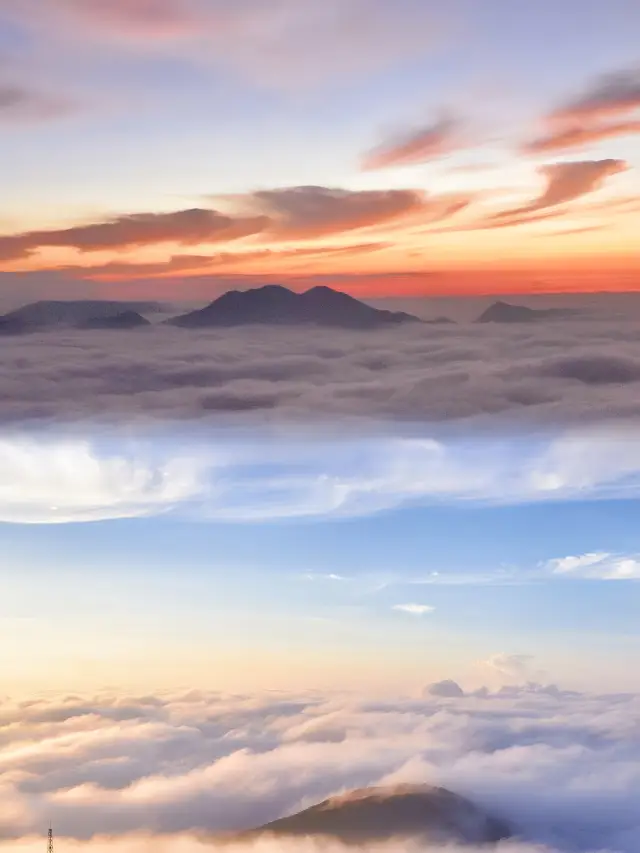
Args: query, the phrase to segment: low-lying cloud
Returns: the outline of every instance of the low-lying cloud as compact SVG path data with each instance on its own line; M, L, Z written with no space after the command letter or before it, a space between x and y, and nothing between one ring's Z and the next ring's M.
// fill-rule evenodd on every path
M329 329L239 328L226 330L188 331L160 325L127 332L89 332L62 330L2 338L3 365L0 371L0 422L4 424L90 421L161 422L265 426L270 425L312 424L321 429L335 425L443 423L467 429L500 425L506 428L551 427L575 424L613 424L640 418L640 403L633 389L640 380L640 328L631 303L624 322L613 314L593 312L565 320L540 320L524 325L477 324L421 325L359 333Z
M62 697L15 703L5 699L0 710L0 782L3 804L0 830L7 844L27 850L51 819L67 849L86 849L74 842L92 839L92 848L108 843L110 848L137 853L154 837L159 845L179 843L177 849L200 850L199 834L252 827L354 787L404 782L443 785L512 823L521 840L501 845L500 853L551 850L567 853L635 853L640 842L640 744L636 722L640 708L636 695L591 696L514 679L496 690L440 689L427 690L422 699L372 700L336 694L274 694L234 696L195 691L181 695ZM402 842L384 850L418 851L420 847ZM295 844L295 849L315 850L312 841ZM256 853L271 849L258 843Z

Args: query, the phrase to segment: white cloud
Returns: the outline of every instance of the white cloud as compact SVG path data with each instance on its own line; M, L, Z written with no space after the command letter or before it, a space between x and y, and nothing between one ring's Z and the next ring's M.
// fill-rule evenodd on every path
M177 457L156 461L138 455L135 447L128 450L121 446L114 452L101 451L89 441L71 438L53 439L45 437L3 436L0 440L0 521L18 523L70 523L152 515L168 511L174 507L202 495L203 486L197 464L193 459Z
M112 433L106 442L99 431L72 438L44 433L0 436L0 520L20 522L75 522L144 515L173 511L213 522L251 523L285 520L368 516L402 507L441 504L512 505L545 501L640 497L640 453L620 456L616 448L620 435L614 430L605 435L579 431L541 440L518 437L493 439L371 436L355 442L350 436L333 440L312 435L301 441L288 432L276 437L258 433L241 442L230 440L228 433L212 432L201 435L176 431L169 441L151 436L135 442ZM636 559L600 556L597 563L611 577L636 577ZM512 571L502 570L487 577L485 582L516 582ZM570 560L550 567L552 572L577 573ZM434 573L421 580L425 583L445 583L447 579ZM325 579L340 580L340 575L328 573Z
M602 552L594 552L581 555L551 559L547 564L547 568L552 574L575 578L599 580L640 580L640 556L619 555Z
M400 604L396 605L391 609L417 616L421 616L435 611L435 607L425 604L410 603L406 604Z
M498 678L502 684L519 685L532 683L543 677L543 673L535 669L533 656L524 654L513 654L499 653L493 655L480 666Z
M371 699L349 695L275 693L235 696L195 691L182 695L46 697L20 704L4 700L0 708L3 727L0 742L1 852L41 850L40 836L50 819L60 834L59 847L78 853L143 853L150 848L201 853L198 839L207 833L256 825L354 787L401 782L441 784L511 822L522 839L499 847L501 852L638 853L640 838L640 740L637 723L640 697L628 695L601 696L526 685L479 695L447 689L445 697ZM399 843L382 848L389 853L426 853L424 847ZM321 853L311 842L296 842L290 852ZM255 853L276 853L275 848L259 846ZM334 846L321 847L325 853L334 853Z
M342 582L348 580L345 576L333 573L323 574L313 573L309 573L303 576L305 579L313 581L317 580L336 581Z
M354 444L349 440L322 443L309 439L307 445L290 454L268 443L261 451L277 468L276 474L243 476L241 493L235 490L233 477L226 479L227 491L203 510L209 518L230 521L266 521L284 518L364 516L408 505L467 503L505 505L574 499L595 500L604 497L630 498L640 496L640 441L623 434L627 454L617 452L621 436L615 429L602 433L575 429L560 436L527 440L521 436L503 437L498 442L487 437L473 440L399 437L371 438ZM248 458L259 459L254 446Z

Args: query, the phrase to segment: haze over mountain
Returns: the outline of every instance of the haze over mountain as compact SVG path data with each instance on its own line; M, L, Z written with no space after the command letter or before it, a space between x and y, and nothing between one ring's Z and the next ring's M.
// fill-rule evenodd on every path
M105 300L44 300L25 305L0 317L0 331L27 332L32 330L56 327L85 328L100 328L109 327L130 328L136 325L146 325L143 315L155 313L161 310L161 304L157 302L136 302Z
M279 836L319 836L332 838L348 844L359 844L383 841L391 838L408 837L442 843L495 843L513 834L505 823L486 814L468 800L441 787L401 785L392 787L366 788L331 798L291 816L276 820L239 836L243 840L252 840L264 834Z
M123 329L121 330L133 329L151 325L150 321L137 312L131 310L127 310L117 314L111 315L93 317L78 325L78 328L89 330L95 329L114 330Z
M244 291L229 291L204 308L167 320L169 324L186 328L229 327L256 324L281 325L313 325L329 327L355 329L373 329L405 323L421 323L417 317L403 312L394 312L374 308L344 293L325 286L316 286L302 293L297 293L279 285L267 285L255 289Z
M501 301L497 301L488 307L477 320L478 323L514 323L531 322L536 320L551 319L555 318L559 319L573 316L575 312L570 309L559 308L537 309L512 304Z

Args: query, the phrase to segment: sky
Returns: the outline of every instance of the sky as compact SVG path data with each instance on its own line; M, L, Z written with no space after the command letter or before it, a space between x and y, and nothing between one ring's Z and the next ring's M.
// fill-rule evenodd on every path
M278 279L302 288L323 275L346 289L373 296L479 293L500 290L637 290L640 99L640 11L636 0L543 0L534 4L464 0L329 0L319 6L310 0L46 0L1 0L0 5L0 155L8 168L0 208L0 258L3 295L35 285L38 295L83 294L199 299L226 289L230 280L243 286Z
M0 312L42 299L127 299L149 322L132 329L83 326L91 306L75 306L79 325L61 323L55 306L44 306L45 321L0 322L0 851L42 852L47 826L54 825L59 853L201 853L212 833L253 827L356 787L404 782L442 785L511 823L516 834L500 853L636 853L640 847L640 535L637 522L640 499L640 3L632 0L0 0ZM422 320L361 330L315 325L184 328L164 321L226 292L273 283L299 290L326 284L381 308L407 311ZM497 298L534 309L527 322L476 322ZM376 853L443 853L441 849L395 839ZM342 846L303 841L294 853L346 853ZM261 840L252 853L274 853L274 844Z
M640 445L636 436L575 430L528 439L443 438L424 431L423 436L303 440L254 434L240 441L223 432L150 434L145 440L118 432L85 435L65 433L6 434L0 446L1 615L3 684L13 696L49 690L79 692L116 684L121 690L198 689L233 691L260 690L358 689L388 696L395 691L415 692L426 682L452 677L472 689L496 682L482 662L497 659L523 680L589 691L634 691L638 689L640 544L634 522L640 497Z

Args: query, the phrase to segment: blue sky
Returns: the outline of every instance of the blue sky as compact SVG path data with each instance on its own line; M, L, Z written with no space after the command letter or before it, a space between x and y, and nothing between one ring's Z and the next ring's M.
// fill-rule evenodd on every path
M5 652L9 684L46 687L50 680L126 681L157 688L159 682L248 689L254 681L283 686L343 686L352 680L377 688L413 689L440 676L480 684L487 676L480 663L496 654L531 655L545 680L598 689L637 688L640 537L635 524L640 496L639 442L626 435L585 434L437 443L446 449L447 469L409 466L401 496L396 484L393 499L356 501L357 512L322 501L298 484L301 476L315 482L323 468L352 481L357 477L382 493L387 487L382 476L372 477L365 460L393 458L402 439L383 437L362 442L356 455L349 441L305 443L305 466L295 441L257 435L238 443L215 433L206 437L177 433L140 440L109 435L81 445L78 438L39 436L40 457L25 454L25 438L5 437L0 453L0 513L13 522L0 525L2 602L0 627L24 649L23 657ZM526 493L510 479L522 467L548 471L549 458L565 476L564 493ZM212 458L218 467L195 485L174 464L188 450L205 474ZM468 480L483 486L471 497L462 494L455 470L462 460ZM74 505L50 509L50 489L74 493ZM479 459L492 460L494 479L478 478ZM308 503L314 514L301 516L292 496ZM89 506L102 520L78 523ZM262 487L263 477L280 485L277 491ZM293 469L297 480L292 491L287 484ZM233 483L233 502L224 502Z

